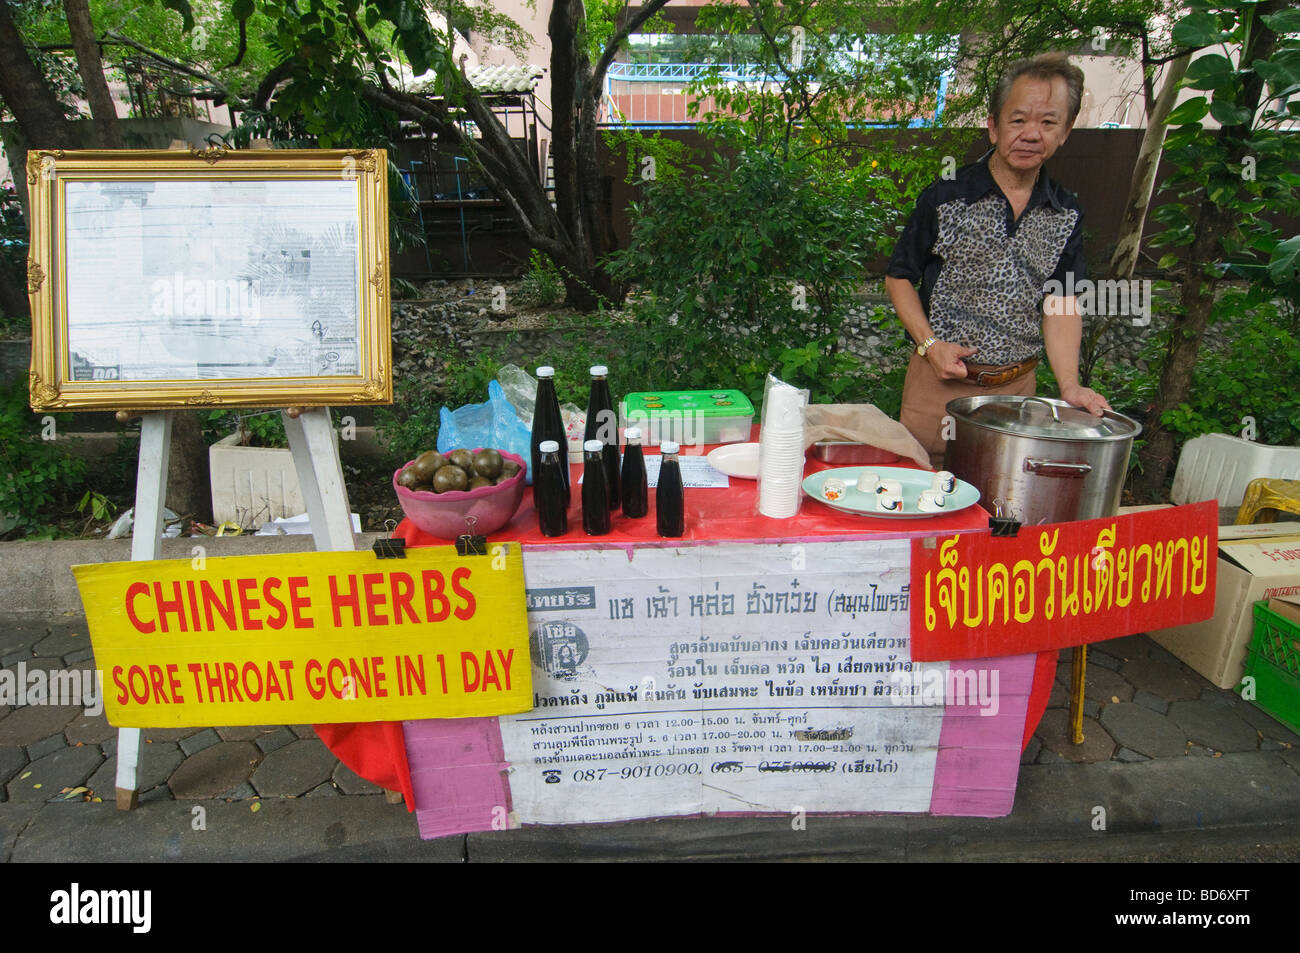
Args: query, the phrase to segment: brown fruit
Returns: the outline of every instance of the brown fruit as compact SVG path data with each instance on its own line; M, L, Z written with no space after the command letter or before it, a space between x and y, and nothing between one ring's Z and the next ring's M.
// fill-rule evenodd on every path
M468 485L468 478L464 470L453 464L446 464L435 473L432 480L434 493L441 493L449 491L464 491Z
M483 477L493 479L501 474L504 461L500 452L494 449L483 449L473 456L473 462L474 472Z
M418 456L412 463L410 467L421 482L431 482L436 471L446 464L446 459L440 454L435 451L426 451Z
M416 473L413 464L403 469L398 478L398 484L408 489L415 490L421 485L422 481Z
M493 480L487 477L480 475L475 475L469 482L469 489L471 490L494 485Z
M512 477L519 472L521 468L519 464L511 460L503 458L501 473L502 477L507 478Z
M474 456L471 451L464 449L455 449L446 455L446 459L468 473L473 470Z

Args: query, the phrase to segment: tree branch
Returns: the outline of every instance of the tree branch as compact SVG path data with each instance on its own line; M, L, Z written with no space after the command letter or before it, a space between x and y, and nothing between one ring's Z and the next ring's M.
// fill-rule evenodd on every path
M652 0L652 2L643 5L633 17L625 23L624 27L613 35L606 44L605 49L592 72L591 81L594 85L599 85L622 44L648 20L666 6L669 0Z
M345 14L356 32L374 68L381 87L387 91L392 91L387 74L387 65L379 54L357 18L355 11L350 10Z
M202 80L221 92L227 102L240 111L247 111L250 107L243 99L232 92L217 78L192 66L167 58L134 40L117 33L105 33L106 39L135 49L157 62L162 64L173 70Z
M248 110L265 112L268 108L270 99L279 85L292 74L295 61L291 58L283 61L271 69L263 79L255 92L252 100L248 105Z
M244 18L239 21L239 43L235 59L224 68L229 69L239 66L243 59L247 51L247 22Z

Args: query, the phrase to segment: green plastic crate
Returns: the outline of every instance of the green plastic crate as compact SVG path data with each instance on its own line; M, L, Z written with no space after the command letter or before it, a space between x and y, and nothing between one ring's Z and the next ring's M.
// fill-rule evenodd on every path
M619 406L622 427L637 426L643 430L643 443L657 445L668 439L686 445L715 444L745 442L750 439L754 407L742 391L717 389L716 390L641 392L627 394Z
M1256 602L1253 609L1255 624L1252 641L1248 649L1245 675L1254 677L1254 704L1294 731L1300 733L1300 626L1270 610L1266 601Z

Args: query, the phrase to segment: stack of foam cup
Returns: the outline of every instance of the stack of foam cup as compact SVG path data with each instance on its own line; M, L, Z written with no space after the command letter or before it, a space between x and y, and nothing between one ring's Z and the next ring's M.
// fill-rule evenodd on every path
M798 512L801 498L801 486L805 459L804 455L803 428L806 398L803 392L787 384L779 383L770 387L767 394L760 440L758 484L760 514L775 518L791 518Z

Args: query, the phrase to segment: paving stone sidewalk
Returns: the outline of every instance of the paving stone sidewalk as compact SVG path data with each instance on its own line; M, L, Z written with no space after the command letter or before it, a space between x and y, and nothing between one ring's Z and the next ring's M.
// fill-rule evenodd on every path
M1067 737L1071 651L1063 650L1048 710L1023 756L1022 764L1115 762L1120 765L1173 758L1219 758L1228 753L1300 751L1300 737L1234 692L1218 689L1143 634L1090 646L1085 695L1084 744L1074 746ZM309 725L148 730L139 776L141 801L205 799L235 800L376 795L381 790L350 771L321 743ZM80 706L0 705L0 801L113 800L117 734L101 714L87 715ZM93 656L83 618L72 617L40 623L0 619L0 666L12 670L76 673L94 672Z
M236 800L270 797L287 798L379 794L381 789L353 773L324 746L309 725L144 730L145 745L138 775L141 802L165 799L213 799ZM0 705L0 801L114 800L117 730L109 725L103 713L88 715L82 707L41 704ZM93 654L83 617L46 623L16 622L0 618L0 666L17 675L41 671L49 683L53 673L76 673L79 685L84 685L82 673L94 673ZM66 675L53 678L70 685Z

